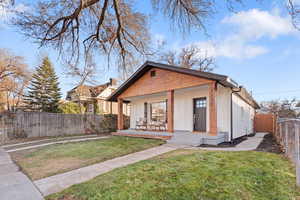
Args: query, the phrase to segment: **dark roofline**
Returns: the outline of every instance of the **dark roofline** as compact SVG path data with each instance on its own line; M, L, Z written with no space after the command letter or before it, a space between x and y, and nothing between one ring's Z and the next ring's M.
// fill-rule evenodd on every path
M218 82L224 86L234 88L238 87L236 83L233 81L227 76L208 72L202 72L197 70L189 69L181 67L164 64L154 62L150 61L146 61L140 68L138 68L136 72L132 75L116 90L106 99L109 101L117 101L117 96L118 96L130 86L146 72L153 67L164 69L181 73L185 74L199 77L217 81Z
M227 76L225 75L215 74L217 73L204 72L192 69L185 68L171 65L158 63L150 61L146 61L141 67L137 69L135 73L130 76L124 83L120 85L120 87L111 94L107 99L109 101L117 101L117 97L128 88L145 73L153 67L167 70L181 73L198 77L216 81L225 87L236 88L240 87L239 86L238 84ZM253 100L254 104L258 105L255 101L253 98Z

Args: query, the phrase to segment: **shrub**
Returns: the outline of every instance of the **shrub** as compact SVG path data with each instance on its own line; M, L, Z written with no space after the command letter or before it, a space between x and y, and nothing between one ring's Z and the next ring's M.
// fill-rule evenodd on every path
M65 114L81 114L80 110L80 106L76 103L72 102L69 102L61 104L59 106L60 111ZM84 114L85 109L84 106L81 106L81 110Z

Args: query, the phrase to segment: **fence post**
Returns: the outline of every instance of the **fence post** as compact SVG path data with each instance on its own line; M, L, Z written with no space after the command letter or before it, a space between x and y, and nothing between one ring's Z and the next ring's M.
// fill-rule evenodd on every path
M279 144L281 144L282 132L282 123L279 123L279 134L277 140L278 138Z
M289 150L288 151L289 146L288 141L288 123L285 123L285 154L288 154Z
M295 158L296 166L296 182L299 187L300 185L300 168L299 153L299 133L300 129L299 128L299 124L295 123L295 148L296 160Z

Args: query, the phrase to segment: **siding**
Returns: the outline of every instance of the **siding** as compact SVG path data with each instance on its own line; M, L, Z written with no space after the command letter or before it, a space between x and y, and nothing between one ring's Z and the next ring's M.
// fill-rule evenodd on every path
M213 83L214 81L206 79L180 73L156 68L154 68L147 72L121 94L120 94L119 98L125 99L129 97L141 96L143 95L152 94L185 88L188 88ZM150 76L151 71L156 71L156 76L152 77Z
M183 89L175 90L174 95L174 131L193 131L193 98L206 97L208 103L209 101L208 86L199 86L197 87L187 88ZM255 111L255 109L249 105L239 97L237 95L233 95L233 133L234 131L233 139L247 134L253 133L253 122ZM230 109L231 99L231 90L220 85L218 85L217 96L217 122L218 132L226 132L230 135L231 128L230 117L231 107ZM166 93L160 93L158 94L141 96L129 99L131 101L130 126L131 128L135 128L136 122L139 118L144 118L144 103L146 102L151 103L149 102L161 101L166 99ZM209 129L209 103L207 105L207 117L206 121L207 125L207 129ZM148 114L150 111L148 106L148 108Z
M193 131L193 98L206 97L207 99L207 117L206 121L208 130L209 126L209 105L208 100L209 102L208 91L208 86L199 86L201 87L196 87L184 89L175 90L174 93L174 130ZM144 117L144 103L146 102L148 103L162 101L166 100L166 93L159 94L143 96L137 98L131 99L130 128L135 128L137 120ZM149 105L148 108L148 122L149 120L150 114Z
M209 131L209 103L208 86L202 86L198 87L192 88L177 90L175 90L174 97L174 129L177 130L193 131L193 99L195 98L206 97L207 99L207 110L206 123L207 131Z
M253 133L253 127L254 121L255 109L244 101L239 97L237 95L233 95L233 138L237 138L245 135Z
M218 132L226 132L230 134L231 124L230 122L231 118L231 111L230 107L231 101L231 90L220 85L218 85L217 96L217 122Z

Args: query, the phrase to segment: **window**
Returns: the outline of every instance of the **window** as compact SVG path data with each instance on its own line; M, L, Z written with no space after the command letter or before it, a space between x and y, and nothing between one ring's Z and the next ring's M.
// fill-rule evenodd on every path
M206 99L204 98L202 99L197 99L196 102L196 106L195 104L196 108L205 108L206 106Z
M159 102L151 103L150 106L151 121L157 121L166 122L167 120L167 105L166 101L161 101L163 102Z
M147 120L147 115L148 117L147 111L148 105L147 107L147 102L145 102L144 105L144 119Z
M94 105L92 104L88 104L88 107L87 112L89 113L93 113L94 111Z
M152 77L156 76L156 70L155 72L154 70L150 72L150 76Z

